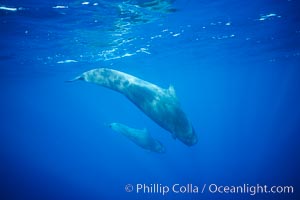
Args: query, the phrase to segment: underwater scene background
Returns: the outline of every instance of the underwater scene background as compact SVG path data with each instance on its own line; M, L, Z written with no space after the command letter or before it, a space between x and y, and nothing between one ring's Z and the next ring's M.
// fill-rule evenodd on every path
M115 0L73 1L1 0L0 5L0 126L0 199L6 200L65 199L190 199L299 199L299 158L300 108L300 3L296 0L259 0L249 1L227 0ZM155 123L122 95L106 88L82 82L69 83L65 82L88 70L101 67L110 68L122 71L167 89L172 84L183 109L192 123L198 137L198 143L189 148ZM144 129L164 144L167 152L160 154L142 149L120 134L112 131L108 125L113 122L123 123L133 128ZM275 192L254 191L257 185L266 187L279 186ZM224 191L225 186L232 188L240 186L247 189L242 192ZM283 192L284 186L292 186L293 190ZM164 195L161 190L167 187L170 191Z

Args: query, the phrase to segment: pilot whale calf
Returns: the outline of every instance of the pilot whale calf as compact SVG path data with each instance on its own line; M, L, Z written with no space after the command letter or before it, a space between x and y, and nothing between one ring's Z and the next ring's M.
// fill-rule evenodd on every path
M139 146L145 149L155 152L161 153L165 153L165 149L163 145L157 140L152 137L148 132L146 129L141 130L132 128L120 123L111 123L109 126L110 128L116 132L120 133L125 136L130 140Z
M133 76L116 70L104 68L98 68L83 73L72 80L68 81L70 82L78 80L82 80L88 82L97 84L103 86L121 93L127 97L132 102L142 111L155 122L163 128L172 134L173 138L177 138L185 144L191 146L197 143L198 139L193 127L180 105L176 96L174 88L171 85L168 89L164 89L156 85Z

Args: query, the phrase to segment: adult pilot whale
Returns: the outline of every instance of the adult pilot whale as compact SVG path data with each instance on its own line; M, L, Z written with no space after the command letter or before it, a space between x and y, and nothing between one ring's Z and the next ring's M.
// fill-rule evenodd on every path
M123 94L150 118L163 128L172 134L173 138L177 138L185 144L191 146L197 143L198 139L193 127L182 109L178 100L175 94L174 88L171 85L168 89L164 89L156 85L120 71L106 68L98 68L83 73L72 80L68 81L69 82L80 80L87 82L94 83L108 88L114 90Z
M158 153L165 153L165 149L161 142L156 139L154 139L146 129L142 129L142 130L129 127L123 124L119 123L110 123L109 126L112 130L121 134L128 138L130 140L137 145L147 150Z

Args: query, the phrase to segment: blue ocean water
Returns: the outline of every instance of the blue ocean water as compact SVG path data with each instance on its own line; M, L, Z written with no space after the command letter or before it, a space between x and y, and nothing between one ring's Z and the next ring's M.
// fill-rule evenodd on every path
M298 0L257 0L253 1L221 0L214 1L202 0L116 0L74 1L1 0L0 5L0 104L1 108L0 151L0 199L8 200L13 199L92 199L284 199L298 199L299 195L300 74L300 5ZM165 88L173 85L180 103L196 130L199 140L196 145L189 147L172 138L171 134L157 125L122 95L106 88L82 82L64 83L85 71L100 67L106 67L126 72ZM121 135L111 130L107 125L112 122L119 122L135 128L146 129L166 146L166 153L160 154L149 152L137 146ZM250 191L241 193L214 191L214 186L258 186L293 186L293 193L254 193ZM198 192L184 191L177 193L171 189L174 185L198 187ZM159 188L170 187L168 194L154 191L155 185ZM139 184L147 186L153 190L137 190ZM132 184L133 191L127 192L124 187Z

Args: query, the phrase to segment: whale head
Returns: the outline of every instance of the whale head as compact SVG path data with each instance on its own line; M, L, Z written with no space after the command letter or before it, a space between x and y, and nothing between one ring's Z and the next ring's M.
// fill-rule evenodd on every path
M198 141L198 137L195 131L193 125L192 128L192 133L189 138L188 136L187 138L188 144L187 145L191 146L196 144Z
M121 133L122 133L126 130L123 129L125 129L121 124L117 123L111 123L108 125L109 127L110 128L114 131Z
M166 151L166 150L163 144L157 140L155 140L155 142L154 147L150 150L158 153L165 153Z
M177 138L181 141L188 146L192 146L196 144L197 144L198 140L197 134L196 133L192 125L191 127L191 131L183 133L184 134L178 134L177 132L176 138Z

